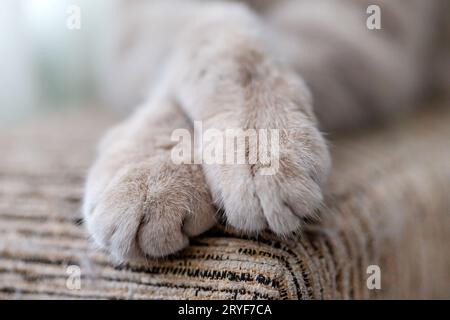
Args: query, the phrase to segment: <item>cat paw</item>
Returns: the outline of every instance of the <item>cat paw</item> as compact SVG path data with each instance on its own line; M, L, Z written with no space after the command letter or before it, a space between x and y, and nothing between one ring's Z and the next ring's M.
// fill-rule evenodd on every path
M258 138L253 150L269 150L270 161L264 164L259 161L243 164L218 164L202 165L216 205L223 208L227 223L247 233L256 233L265 229L269 229L279 236L287 236L299 229L306 218L314 215L320 206L323 199L322 188L326 180L331 163L328 147L318 127L312 111L309 92L300 80L287 78L282 76L271 81L266 79L262 85L254 84L248 94L250 100L242 112L220 114L207 120L207 127L217 127L225 131L227 126L243 128L244 132L248 129L254 129L259 132L267 133L268 139ZM242 152L249 155L250 145L241 144ZM224 150L228 154L239 154L234 144L233 148Z
M98 197L86 197L87 200L96 198L95 203L86 204L84 214L88 230L95 242L102 248L107 250L116 261L138 261L147 258L163 257L179 251L188 245L190 237L195 236L207 230L216 222L215 211L211 203L209 192L199 179L203 179L200 166L191 165L174 165L168 155L163 155L138 163L126 165L119 169Z
M287 141L280 146L280 153L279 162L269 174L261 172L266 168L259 165L205 165L205 171L216 204L223 208L227 223L238 229L248 233L253 233L268 229L281 236L287 236L301 227L304 218L312 216L323 200L322 187L330 164L325 144L317 133L311 133L314 137L305 138L304 134L296 133L292 130L288 130L283 133Z

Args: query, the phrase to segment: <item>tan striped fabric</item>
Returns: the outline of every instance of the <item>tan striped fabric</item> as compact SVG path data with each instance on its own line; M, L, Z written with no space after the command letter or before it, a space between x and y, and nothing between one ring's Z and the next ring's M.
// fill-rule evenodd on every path
M80 210L83 183L87 168L92 160L95 143L101 132L115 120L103 113L63 115L37 120L13 130L3 131L0 140L0 299L20 298L43 299L63 298L162 299L259 299L450 298L450 251L448 247L450 238L450 111L443 108L434 109L408 120L369 132L353 133L332 142L334 171L320 221L311 223L299 238L282 241L268 234L261 235L259 239L245 238L221 226L192 241L191 246L177 256L143 265L114 266L106 255L93 247L82 225ZM366 283L369 265L379 265L381 272L381 290L368 290ZM75 286L77 273L71 273L70 265L79 266L81 272L80 289Z

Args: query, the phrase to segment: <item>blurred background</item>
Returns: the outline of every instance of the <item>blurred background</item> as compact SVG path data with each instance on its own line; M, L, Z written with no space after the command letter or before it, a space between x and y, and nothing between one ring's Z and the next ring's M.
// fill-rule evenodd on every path
M101 69L100 48L101 35L108 31L108 26L102 23L102 17L107 16L112 1L104 0L1 0L0 23L0 125L5 126L17 123L37 114L67 110L71 108L90 105L99 101L99 74ZM77 7L82 8L79 26L76 19ZM95 19L89 18L95 15Z
M126 70L130 70L131 74L138 74L142 69L142 56L128 56L127 65L121 67L113 54L121 54L119 49L110 50L112 45L117 45L112 36L120 32L118 26L124 19L114 18L118 11L128 11L123 7L117 10L118 0L0 0L0 125L4 127L16 124L33 116L105 104L134 105L139 99L134 100L137 87L143 83L151 83L150 79L135 77L127 78ZM155 43L160 35L158 30L149 30L147 25L143 30ZM145 61L159 61L157 55L150 50L140 50L145 53ZM152 62L146 66L155 66L155 70L142 73L157 79L159 63ZM139 16L139 7L128 9L133 23L127 23L133 27L135 18ZM150 19L166 19L168 15L158 16L157 12L152 15ZM449 83L450 72L441 73L447 78L441 83ZM260 6L268 0L257 0ZM114 65L115 73L110 70ZM79 13L79 21L76 20Z

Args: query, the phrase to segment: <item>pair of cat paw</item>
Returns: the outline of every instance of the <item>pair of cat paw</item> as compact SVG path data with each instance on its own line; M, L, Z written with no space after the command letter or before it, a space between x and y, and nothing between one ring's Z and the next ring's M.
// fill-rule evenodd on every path
M315 118L308 110L308 100L300 99L295 96L282 96L263 108L255 107L258 116L239 122L246 123L252 122L254 128L277 129L278 143L275 171L263 173L265 167L257 163L231 164L175 164L171 154L176 144L170 138L173 129L190 126L188 119L175 123L182 116L176 106L168 104L162 112L146 116L136 116L109 134L102 146L99 157L90 172L87 183L84 206L84 214L87 227L94 241L113 255L119 261L166 256L180 250L188 245L190 237L196 236L209 229L220 219L224 218L226 223L246 233L253 234L268 229L280 236L287 236L301 228L304 218L313 214L322 201L321 187L325 181L330 165L330 160L326 143L316 126ZM228 123L235 123L243 115L227 114L215 122L219 128L226 128ZM262 139L258 147L271 141ZM214 117L208 120L209 128L214 121ZM223 212L224 217L219 217L217 212Z

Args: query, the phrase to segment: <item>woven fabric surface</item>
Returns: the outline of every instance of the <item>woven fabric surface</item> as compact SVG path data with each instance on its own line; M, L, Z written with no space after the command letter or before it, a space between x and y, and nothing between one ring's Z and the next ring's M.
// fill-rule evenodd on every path
M266 232L257 238L243 237L230 228L219 226L192 241L189 247L175 256L141 265L114 265L108 256L93 246L83 226L80 210L85 175L94 157L95 144L103 131L118 120L106 113L92 112L46 117L0 132L0 299L70 299L75 298L102 299L289 299L450 298L450 199L450 110L443 108L434 109L384 127L363 132L355 132L331 141L334 166L320 220L309 223L297 238L281 240ZM381 290L369 290L367 286L367 268L371 265L379 265L381 273ZM71 287L70 265L79 266L81 273L81 289Z

